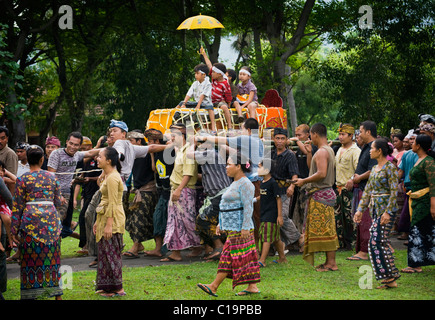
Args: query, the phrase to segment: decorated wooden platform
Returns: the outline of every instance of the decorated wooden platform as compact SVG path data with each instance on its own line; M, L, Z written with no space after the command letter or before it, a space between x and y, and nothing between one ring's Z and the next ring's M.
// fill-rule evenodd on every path
M147 122L146 129L157 129L164 133L167 131L172 124L182 122L189 128L193 128L197 131L210 129L210 120L208 116L208 111L204 109L197 110L192 108L172 108L170 109L158 109L151 111L149 118ZM264 129L278 127L287 129L287 113L282 107L282 100L279 96L276 90L268 90L260 104L256 109L256 118L260 125L259 134L262 137ZM224 116L223 109L214 108L216 127L219 133L225 133L228 129L228 124ZM232 127L236 129L240 128L240 123L238 123L238 116L235 108L230 108ZM248 116L248 110L243 108L242 113L246 119Z

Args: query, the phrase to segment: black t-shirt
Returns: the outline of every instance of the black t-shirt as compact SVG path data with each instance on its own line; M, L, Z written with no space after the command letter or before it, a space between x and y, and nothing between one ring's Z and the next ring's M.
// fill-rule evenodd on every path
M307 156L301 152L299 148L298 148L295 154L297 159L299 171L299 178L307 178L309 175L309 170L307 162ZM316 146L312 145L312 155L313 157L318 148Z
M133 185L135 189L139 189L144 186L150 182L154 180L154 173L152 170L152 163L151 154L148 153L144 158L136 158L133 165L132 169L133 181Z
M278 214L277 199L280 195L280 189L276 181L272 178L266 181L262 181L260 188L260 222L269 222L276 223L277 221Z
M99 188L97 181L90 181L90 182L82 184L82 197L85 198L92 198L94 194ZM92 160L83 163L83 171L88 171L98 169L97 163L94 159L90 159ZM102 171L98 171L94 171L90 172L84 174L84 177L97 177L101 175Z
M375 159L371 159L370 154L370 152L371 146L373 142L371 142L363 146L360 154L357 167L355 171L355 174L361 175L370 170L377 164L377 160ZM364 190L366 185L368 181L368 179L364 180L362 180L358 185L359 190Z
M172 173L174 167L175 157L175 149L172 149L169 155L168 150L159 152L154 154L154 158L156 170L156 182L158 190L165 199L169 199L170 193L170 177Z

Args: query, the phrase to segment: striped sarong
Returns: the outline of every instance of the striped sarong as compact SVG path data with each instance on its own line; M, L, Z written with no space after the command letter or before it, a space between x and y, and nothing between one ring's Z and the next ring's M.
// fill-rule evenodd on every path
M260 269L257 257L257 254L253 230L251 230L249 238L241 238L241 232L235 231L229 231L228 234L227 240L224 245L218 266L218 272L222 272L227 273L227 278L232 279L232 285L233 289L239 285L250 283L256 283L260 282Z

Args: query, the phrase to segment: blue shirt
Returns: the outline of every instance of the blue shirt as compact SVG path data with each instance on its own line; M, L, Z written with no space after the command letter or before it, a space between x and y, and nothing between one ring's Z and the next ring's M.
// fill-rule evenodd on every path
M411 186L409 174L410 171L418 160L418 155L414 152L411 150L407 150L409 151L404 152L401 161L399 165L399 169L403 170L404 174L403 176L404 182L404 186L405 186L407 190L409 190Z
M238 180L231 183L231 184L222 196L220 203L219 222L220 229L230 231L252 230L254 226L252 217L253 213L253 204L255 188L253 184L245 177L243 177Z

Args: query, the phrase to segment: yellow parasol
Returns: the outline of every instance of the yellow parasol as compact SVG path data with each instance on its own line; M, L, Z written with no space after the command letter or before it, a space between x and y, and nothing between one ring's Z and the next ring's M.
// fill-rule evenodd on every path
M216 19L210 16L200 14L200 15L195 16L188 18L180 24L177 30L185 29L192 30L190 29L205 29L224 28L224 26ZM201 38L201 43L202 41L202 31L200 30Z

